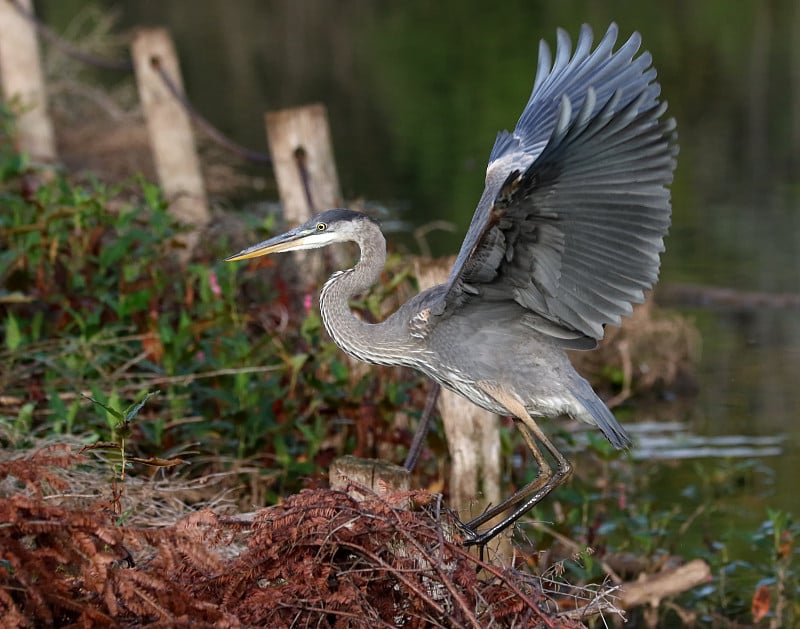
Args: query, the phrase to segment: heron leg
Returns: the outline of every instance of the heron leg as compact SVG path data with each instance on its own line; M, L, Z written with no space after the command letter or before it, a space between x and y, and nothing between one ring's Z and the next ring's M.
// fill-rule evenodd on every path
M433 412L441 391L441 385L433 380L432 386L428 393L425 406L421 418L404 463L404 468L411 473L415 467L430 428Z
M525 440L538 466L538 472L533 481L499 503L495 505L470 521L467 525L478 527L507 510L548 483L553 476L552 468L540 451L533 437L524 424L517 423L517 427Z
M522 403L513 396L507 394L500 396L495 389L492 395L516 416L518 427L539 468L539 472L534 480L498 504L463 525L467 537L466 544L483 546L503 530L515 522L553 490L567 480L572 471L571 465L546 436L527 411ZM484 532L478 533L476 529L490 520L509 510L511 511L502 521L492 526ZM550 454L558 466L554 471L537 445L537 440Z

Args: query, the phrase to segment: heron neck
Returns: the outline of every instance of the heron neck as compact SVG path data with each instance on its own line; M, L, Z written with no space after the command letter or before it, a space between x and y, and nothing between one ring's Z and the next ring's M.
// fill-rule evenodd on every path
M362 321L352 311L349 304L351 298L364 292L377 282L384 267L386 259L385 239L377 226L370 224L368 233L360 234L356 241L360 249L360 258L355 267L335 273L323 286L320 296L320 308L325 328L339 347L348 354L358 359L369 363L390 365L400 363L401 349L409 342L392 323L391 318L382 323L372 324Z

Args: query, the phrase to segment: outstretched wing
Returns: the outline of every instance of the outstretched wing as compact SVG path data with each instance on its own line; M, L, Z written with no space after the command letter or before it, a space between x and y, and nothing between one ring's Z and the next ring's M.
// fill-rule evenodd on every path
M555 63L551 66L549 48L542 42L539 66L532 94L513 133L501 133L492 151L487 172L486 186L461 250L434 313L445 316L471 300L512 301L529 310L529 324L570 347L591 347L603 336L603 325L618 322L656 281L663 241L670 225L670 198L668 188L675 167L674 120L661 120L667 105L658 103L659 89L648 52L634 59L641 41L636 33L617 51L612 52L618 30L613 24L593 53L591 29L583 27L573 56L568 35L559 30Z

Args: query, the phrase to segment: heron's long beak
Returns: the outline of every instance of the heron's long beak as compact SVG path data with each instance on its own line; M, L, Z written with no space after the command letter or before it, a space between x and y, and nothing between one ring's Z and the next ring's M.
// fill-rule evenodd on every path
M315 233L302 231L298 229L293 229L283 234L257 244L243 250L236 254L226 258L225 261L238 261L262 256L275 253L300 249L308 248L311 239Z

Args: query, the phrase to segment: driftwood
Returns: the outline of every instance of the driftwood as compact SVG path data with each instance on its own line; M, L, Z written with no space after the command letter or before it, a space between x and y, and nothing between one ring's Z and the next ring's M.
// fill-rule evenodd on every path
M794 293L770 293L739 290L725 287L685 284L668 284L660 287L657 292L657 298L660 303L687 305L706 308L710 307L740 311L747 311L764 308L779 309L800 309L800 294Z
M653 607L658 607L661 601L665 599L688 590L711 580L711 571L709 566L704 560L696 559L681 566L650 575L642 575L638 580L627 582L621 585L619 591L620 599L618 603L621 608L629 609L642 605L649 604Z

